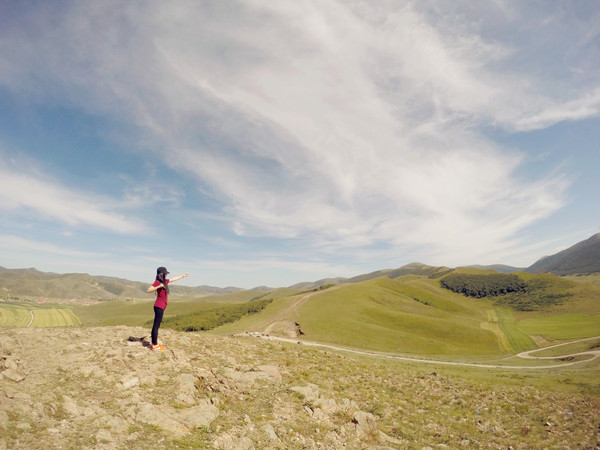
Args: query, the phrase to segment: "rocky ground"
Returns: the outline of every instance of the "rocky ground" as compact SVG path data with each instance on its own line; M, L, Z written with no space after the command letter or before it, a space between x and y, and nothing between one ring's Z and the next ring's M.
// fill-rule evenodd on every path
M540 391L529 387L497 387L441 376L428 369L408 368L401 364L349 356L290 343L283 343L248 337L223 338L200 334L161 330L161 340L168 350L161 352L149 350L147 340L129 340L147 335L147 329L124 327L46 329L24 328L0 328L0 449L83 448L113 449L120 448L311 449L457 448L599 448L600 398Z

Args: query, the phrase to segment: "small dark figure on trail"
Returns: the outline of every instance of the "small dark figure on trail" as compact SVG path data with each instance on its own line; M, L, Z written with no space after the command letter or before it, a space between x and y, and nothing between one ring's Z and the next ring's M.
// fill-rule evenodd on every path
M188 273L169 279L165 277L169 273L165 267L158 267L155 282L147 289L147 293L157 292L156 300L154 304L154 321L151 336L152 341L151 350L166 350L162 345L158 344L158 331L163 318L164 311L167 306L169 289L168 284L188 276Z

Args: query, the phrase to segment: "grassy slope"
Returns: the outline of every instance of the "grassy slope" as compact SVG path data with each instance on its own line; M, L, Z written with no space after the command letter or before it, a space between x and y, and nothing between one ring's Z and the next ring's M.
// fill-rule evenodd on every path
M569 276L563 277L566 279L580 283L582 283L580 282L591 284L600 287L600 273L596 274L595 274L583 276Z
M518 326L521 331L530 335L541 335L549 339L571 339L588 337L600 335L600 287L584 277L570 279L568 289L573 295L564 303L536 313L515 313L518 319ZM567 282L564 278L553 277L557 280ZM547 275L537 275L543 277L550 277Z
M381 278L324 292L311 298L298 309L298 320L307 339L331 342L336 344L374 350L418 354L461 354L478 355L501 352L495 334L481 327L481 321L487 321L487 306L480 302L466 302L461 298L436 286L437 281L415 276L392 280Z
M153 306L154 298L149 295L149 300L119 301L109 301L87 306L74 306L73 310L85 326L123 325L134 326L145 326L149 320L153 320ZM271 293L259 291L243 291L229 294L204 296L200 298L170 299L165 314L165 318L181 315L192 314L207 310L220 308L225 304L241 303L264 298L271 298L278 295L287 295L294 290L278 290Z
M247 331L259 331L275 318L283 314L286 309L303 294L296 294L289 296L276 299L264 309L261 313L245 316L240 320L233 323L229 323L209 331L210 334L221 336L225 336L230 334L241 333Z
M89 326L123 325L134 326L144 326L148 321L154 319L153 306L154 300L146 301L134 301L130 302L116 301L104 302L93 305L73 307L73 311L81 320L84 325ZM219 307L221 303L205 301L199 301L171 300L165 313L165 317L169 317L181 314L193 313L205 310Z
M600 335L600 289L592 284L584 282L573 283L551 276L556 292L570 291L573 295L562 304L539 311L520 312L497 306L490 299L470 299L441 288L438 281L419 276L404 276L393 280L381 278L358 283L342 285L314 294L295 309L289 307L302 295L276 300L261 313L215 330L215 335L257 330L275 320L287 320L299 323L304 334L303 339L377 351L430 355L466 355L495 357L536 348L533 337L543 336L542 342ZM527 279L549 276L524 274ZM469 272L482 273L475 269L464 269Z

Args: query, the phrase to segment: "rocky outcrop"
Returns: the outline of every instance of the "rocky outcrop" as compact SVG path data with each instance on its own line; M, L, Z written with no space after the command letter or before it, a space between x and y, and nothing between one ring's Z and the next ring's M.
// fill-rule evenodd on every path
M143 335L145 330L121 327L82 329L4 329L0 352L0 443L9 448L52 448L68 441L81 448L152 447L154 443L201 442L209 448L223 449L286 448L294 447L319 448L324 445L333 448L349 442L373 441L377 425L352 400L329 393L310 383L289 386L285 379L285 367L262 360L243 347L271 345L267 342L253 344L227 338L218 339L200 335L161 331L167 350L161 353L150 350L146 339L131 339L131 335ZM317 440L293 429L298 421L306 421L310 428L329 430ZM257 398L265 398L265 410L250 411ZM346 424L335 432L341 417ZM246 412L240 418L233 410Z

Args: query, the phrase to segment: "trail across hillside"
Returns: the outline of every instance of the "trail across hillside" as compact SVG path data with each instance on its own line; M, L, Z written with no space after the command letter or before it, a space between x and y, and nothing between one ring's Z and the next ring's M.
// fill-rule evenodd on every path
M275 327L279 324L283 324L284 328L290 321L286 318L290 317L290 314L297 309L311 297L319 292L311 292L304 295L295 300L284 310L278 314L266 323L262 324L259 328L261 329L264 334L270 334ZM293 330L295 331L295 327L292 325Z
M261 338L286 342L295 343L308 346L324 348L340 351L383 358L431 364L436 364L456 366L486 368L502 369L533 370L565 367L591 361L600 357L600 350L590 350L583 352L552 357L537 357L532 355L532 353L538 352L561 346L594 339L600 339L600 336L586 338L559 344L552 346L528 351L517 354L516 357L525 359L548 360L563 360L572 358L577 356L590 355L592 358L576 361L570 361L559 364L534 366L521 366L494 364L472 363L437 360L394 355L383 353L349 348L297 339L262 335Z
M365 355L415 362L434 364L487 368L516 369L524 370L529 369L544 369L570 366L584 362L588 362L600 357L600 350L592 350L571 354L552 357L541 357L531 356L532 353L560 346L588 340L596 339L600 338L600 336L582 339L552 346L520 353L515 356L525 359L550 360L557 360L571 358L576 356L591 355L591 358L578 361L571 361L559 364L539 366L516 366L492 364L457 362L409 357L348 348L325 344L307 341L270 336L267 338L289 342L295 342L309 346L319 347Z
M532 356L532 353L563 346L578 342L582 342L590 340L599 339L600 335L595 337L585 338L565 343L558 344L544 348L531 350L520 353L516 356L525 359L549 360L556 359L562 359L585 355L592 355L592 358L586 360L573 362L564 365L570 365L575 364L580 362L589 361L595 359L600 356L600 350L590 350L582 352L572 354L557 356L550 356L544 357L536 356Z

